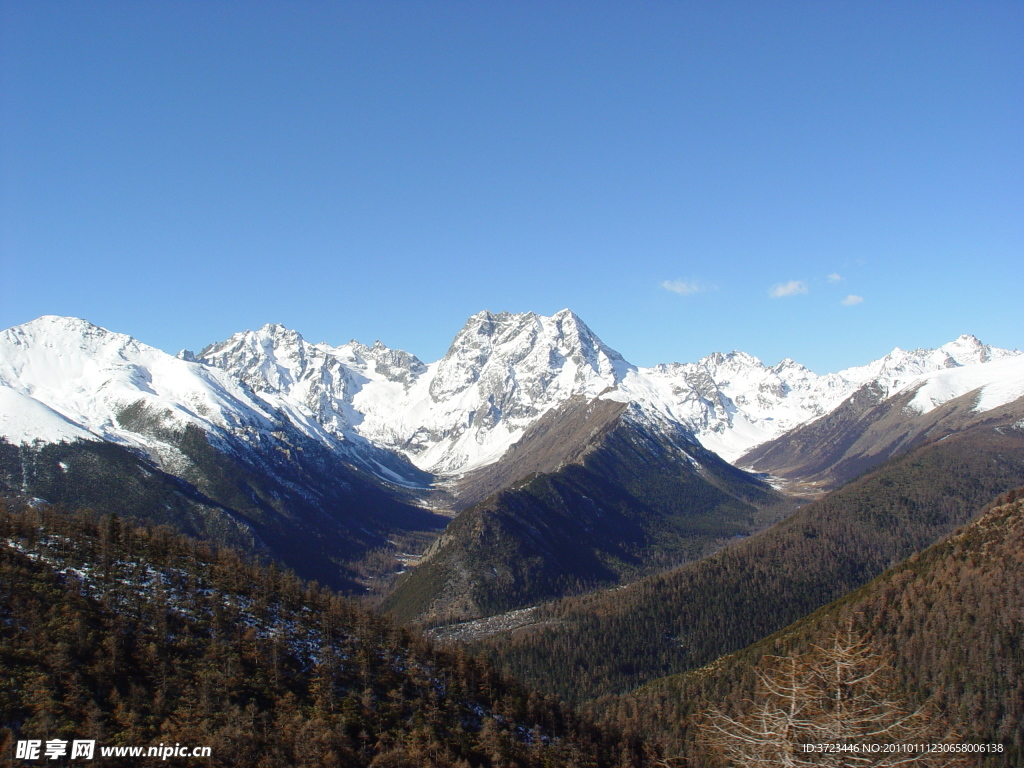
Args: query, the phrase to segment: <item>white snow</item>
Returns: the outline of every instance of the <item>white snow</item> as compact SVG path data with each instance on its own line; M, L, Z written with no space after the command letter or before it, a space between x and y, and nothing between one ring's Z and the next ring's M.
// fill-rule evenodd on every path
M1024 357L1015 357L984 364L976 364L923 375L908 383L903 389L918 387L908 407L922 414L927 413L948 401L980 389L975 407L976 412L989 411L1024 396Z
M354 342L335 348L307 343L298 335L274 325L235 336L200 353L203 360L237 373L257 390L273 391L290 402L305 404L334 435L355 434L406 455L418 467L440 474L459 473L494 462L544 413L576 395L595 396L618 381L630 367L616 353L603 345L572 311L564 310L551 317L482 312L470 318L443 359L427 366L411 355L376 344L371 348Z
M703 445L731 462L758 444L832 411L856 390L870 381L893 394L925 373L1020 357L1020 352L990 348L971 336L963 336L935 350L894 351L878 361L834 374L818 375L788 358L772 367L743 352L712 355L695 363L636 368L603 344L572 311L564 310L552 316L482 312L470 318L443 359L426 366L411 355L376 344L372 349L354 342L337 348L306 343L299 335L275 325L240 335L203 353L203 358L238 373L257 389L270 389L307 406L320 422L337 434L356 434L403 454L422 469L450 477L495 461L541 416L574 396L603 397L637 404L629 414L650 423L679 426L695 435Z
M104 439L139 446L164 463L181 460L171 446L161 442L159 431L194 424L210 433L232 435L244 440L278 432L285 423L334 448L347 442L355 457L368 443L397 453L443 480L496 461L538 418L575 396L599 397L631 403L626 416L671 435L693 435L707 448L732 462L752 447L832 411L862 385L873 383L891 394L919 385L912 407L923 411L981 386L979 409L1010 401L1024 393L1024 359L1020 352L992 348L967 335L934 350L895 351L869 364L821 376L788 359L771 367L743 352L717 353L696 362L637 368L608 347L569 309L550 316L481 312L470 318L442 359L428 365L403 351L351 342L338 347L307 342L297 333L277 324L240 333L201 352L194 363L74 318L45 317L0 333L0 433L12 440ZM146 406L154 428L117 422L122 409L138 402ZM369 455L363 463L387 481L400 482L399 476Z
M114 333L79 319L47 316L0 333L0 429L0 433L13 442L50 441L79 438L107 440L140 448L159 461L176 453L162 438L159 430L180 430L191 423L206 431L243 436L256 432L270 433L279 428L274 411L285 412L289 422L310 435L323 439L330 437L312 416L283 402L254 397L234 375L199 363L187 362L121 334ZM130 406L145 406L148 426L121 425L117 416Z
M100 439L45 405L4 385L0 385L0 434L10 442L17 444L30 443L37 440L46 443L72 442L78 439L95 440Z

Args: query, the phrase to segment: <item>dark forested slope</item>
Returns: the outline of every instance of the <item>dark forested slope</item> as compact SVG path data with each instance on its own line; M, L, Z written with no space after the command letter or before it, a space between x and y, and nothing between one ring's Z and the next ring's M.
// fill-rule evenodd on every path
M13 513L0 509L0 756L8 762L18 739L96 739L99 745L187 744L211 747L212 757L201 764L223 766L374 766L378 768L643 765L642 750L592 726L552 698L530 692L463 653L440 652L419 637L333 593L277 569L250 564L231 551L186 539L163 528L137 528L113 516L70 515L43 508ZM169 764L153 758L133 761L132 765Z
M355 565L371 551L388 547L388 540L429 540L442 529L449 519L405 502L395 490L387 488L312 441L294 442L286 453L271 444L262 452L213 445L203 431L192 425L176 433L162 427L158 436L178 453L174 473L162 470L154 462L122 446L96 441L17 446L0 439L0 497L36 497L72 508L94 507L138 522L171 525L181 532L277 559L303 576L340 589L361 590ZM145 416L133 412L133 424Z
M702 560L622 588L556 602L533 611L528 626L491 636L484 643L506 669L527 680L577 700L626 691L660 677L697 668L725 654L746 647L865 584L881 572L954 530L996 494L1024 483L1024 432L977 427L892 460L872 473L807 506L769 530Z
M504 490L461 512L416 568L402 579L384 606L403 620L453 621L501 612L587 589L634 578L709 554L726 542L765 527L766 508L784 503L780 495L756 478L729 465L681 431L673 435L624 417L624 404L599 400L571 402L557 413L548 414L487 476L468 480L471 488L494 487L494 473L505 471L504 484L520 472L531 472Z
M765 640L699 670L655 682L632 693L597 701L592 706L608 722L617 722L664 743L669 753L697 757L698 717L710 707L742 708L741 702L757 698L754 669L769 670L773 657L802 655L815 646L827 646L829 636L839 627L866 635L875 651L892 665L901 692L913 706L928 705L937 717L955 725L963 742L1001 745L988 761L994 765L1024 765L1024 545L1024 489L1005 494L968 525L947 538L889 570L860 589Z

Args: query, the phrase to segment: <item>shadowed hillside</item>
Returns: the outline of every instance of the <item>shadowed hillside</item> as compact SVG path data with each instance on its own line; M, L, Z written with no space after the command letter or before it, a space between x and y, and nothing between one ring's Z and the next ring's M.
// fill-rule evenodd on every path
M96 739L99 745L177 743L211 747L213 766L358 766L482 768L566 765L619 766L622 760L644 766L641 747L600 730L552 698L533 693L462 653L439 651L423 639L346 599L276 568L250 564L231 551L180 537L164 528L137 528L115 517L41 509L11 514L0 508L0 754L9 761L16 739ZM160 759L142 759L132 765L162 765Z
M769 530L702 560L618 590L601 592L540 607L531 616L530 624L481 641L508 671L576 700L626 691L665 676L700 667L723 655L744 648L865 584L880 573L965 523L977 509L1001 492L1024 483L1024 435L1018 430L1004 434L981 426L896 458L859 480L807 506Z
M1019 765L1024 763L1024 620L1019 606L1024 605L1024 489L1008 493L961 530L877 577L869 584L765 640L695 671L655 682L630 694L596 701L591 706L607 723L618 723L665 743L668 753L697 756L695 720L710 707L724 704L735 712L755 691L754 668L766 669L771 656L795 656L823 643L836 626L868 634L872 647L891 662L901 688L913 705L929 704L939 716L956 725L964 742L1001 745L1001 751L987 758L990 765Z

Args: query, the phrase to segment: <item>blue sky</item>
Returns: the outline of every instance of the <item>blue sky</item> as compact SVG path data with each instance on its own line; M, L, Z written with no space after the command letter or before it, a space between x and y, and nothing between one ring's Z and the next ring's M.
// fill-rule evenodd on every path
M609 344L639 365L693 360L716 350L743 349L772 363L787 355L821 372L863 363L897 346L935 346L966 331L999 346L1024 347L1020 280L1024 241L1024 5L1018 2L430 2L0 2L0 328L50 313L79 316L170 351L196 349L238 331L280 321L314 341L380 340L429 360L439 358L467 316L482 309L551 313L570 306Z

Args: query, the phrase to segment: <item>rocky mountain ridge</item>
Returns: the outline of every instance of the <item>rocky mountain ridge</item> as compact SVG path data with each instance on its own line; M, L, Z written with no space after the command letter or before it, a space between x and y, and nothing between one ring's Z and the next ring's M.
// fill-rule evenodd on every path
M237 374L257 388L283 392L308 406L319 421L334 431L354 433L404 455L419 468L443 476L459 475L494 463L544 415L575 397L601 397L636 404L633 413L646 423L674 424L693 434L704 446L732 462L751 448L831 412L861 387L870 384L888 396L929 373L1019 357L1019 351L994 348L967 334L937 349L895 350L870 364L820 376L788 358L771 367L744 352L716 353L693 363L674 363L645 368L634 366L605 344L569 309L550 316L482 312L470 318L442 359L427 366L411 355L376 344L372 349L354 342L336 348L305 343L298 335L273 326L239 335L200 354L199 359ZM308 361L306 379L290 384L277 372L294 369L294 360ZM347 377L331 369L345 369Z
M0 333L0 431L10 442L53 441L91 437L131 445L166 463L174 459L160 442L119 426L117 413L139 401L170 425L196 424L215 439L228 434L245 441L257 434L280 440L293 431L322 444L391 484L424 485L431 477L452 478L495 463L543 416L574 398L602 398L633 404L626 417L649 427L685 432L728 461L788 431L829 414L863 386L872 386L884 399L932 374L970 368L973 374L962 379L978 387L989 385L989 363L1021 358L1020 352L990 347L967 335L934 350L895 351L864 366L820 376L788 358L771 367L745 352L717 353L698 361L639 368L605 345L570 309L551 316L482 312L469 318L442 359L427 365L408 352L353 341L337 347L307 342L299 333L277 324L237 334L194 355L183 351L175 358L135 340L72 318L45 317ZM931 408L961 393L955 383L930 389Z

